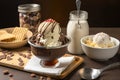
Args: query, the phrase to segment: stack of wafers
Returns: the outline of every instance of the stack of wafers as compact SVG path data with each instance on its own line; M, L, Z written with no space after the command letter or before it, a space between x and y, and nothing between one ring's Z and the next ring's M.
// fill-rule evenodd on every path
M26 33L27 35L28 29L27 28L17 27L13 30L12 34L16 36L15 37L17 41L21 41L25 39L26 37Z
M25 39L26 37L26 36L28 29L26 28L19 27L15 27L13 31L11 32L13 33L9 33L5 30L0 30L0 41L3 42L17 41L21 41Z
M7 48L17 48L22 46L26 44L28 39L28 33L30 33L32 35L30 31L26 28L20 27L14 27L12 28L5 28L0 30L0 47Z

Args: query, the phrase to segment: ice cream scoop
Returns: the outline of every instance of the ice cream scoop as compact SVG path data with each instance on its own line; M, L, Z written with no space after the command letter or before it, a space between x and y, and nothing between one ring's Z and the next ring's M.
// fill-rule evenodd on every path
M109 35L103 32L99 32L101 33L97 33L97 34L93 36L93 43L97 44L96 45L96 47L105 48L110 47L108 46L113 46L114 44L115 43L111 42L111 39Z
M38 40L39 38L38 42L39 44L39 42L43 44L45 46L49 47L53 46L57 46L61 45L61 41L60 43L59 40L61 29L59 23L52 19L47 19L49 20L46 20L40 24L38 28L38 32L39 34L37 36Z
M66 36L61 33L61 29L59 23L52 19L48 19L44 21L39 25L38 29L38 33L34 36L36 36L36 44L39 45L47 47L54 47L62 45L65 41L66 40L65 37Z

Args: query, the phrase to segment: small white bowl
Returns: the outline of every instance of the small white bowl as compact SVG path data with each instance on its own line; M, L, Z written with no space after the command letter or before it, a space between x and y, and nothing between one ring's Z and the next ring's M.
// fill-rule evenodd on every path
M92 38L93 36L94 35L90 35L86 36L80 39L82 40L80 40L82 48L84 52L88 57L96 60L103 61L107 60L113 57L117 54L119 48L119 44L120 44L119 40L113 37L110 37L111 39L115 44L115 46L108 48L99 48L91 47L86 44L85 45L85 40L89 38Z

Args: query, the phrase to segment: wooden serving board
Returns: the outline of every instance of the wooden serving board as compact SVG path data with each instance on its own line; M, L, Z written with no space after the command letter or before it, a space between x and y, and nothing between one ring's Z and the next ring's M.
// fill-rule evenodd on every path
M23 48L8 50L4 49L0 49L0 65L1 65L13 68L20 70L23 70L24 72L24 68L27 63L31 58L33 55L31 52L29 47L21 47ZM46 75L54 78L63 79L64 78L70 73L84 61L82 57L78 56L75 56L75 60L63 71L61 75L55 76L57 75ZM74 55L67 54L63 55L67 57L68 56L72 56ZM43 75L42 73L41 75Z

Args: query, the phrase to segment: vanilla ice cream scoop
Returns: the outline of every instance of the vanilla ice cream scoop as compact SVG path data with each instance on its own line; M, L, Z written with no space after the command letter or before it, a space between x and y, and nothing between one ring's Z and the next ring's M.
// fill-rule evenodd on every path
M53 47L62 45L62 42L60 41L61 37L60 39L61 35L61 29L59 23L52 19L49 19L44 21L39 25L38 30L37 39L36 37L37 41L37 45L38 44L48 47Z
M97 34L93 36L93 43L97 44L96 45L96 47L106 48L109 47L113 46L114 44L111 40L110 36L108 34L101 32L99 33L97 33Z

